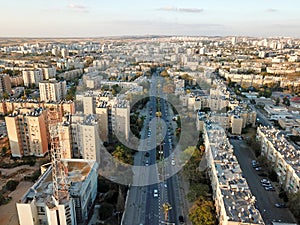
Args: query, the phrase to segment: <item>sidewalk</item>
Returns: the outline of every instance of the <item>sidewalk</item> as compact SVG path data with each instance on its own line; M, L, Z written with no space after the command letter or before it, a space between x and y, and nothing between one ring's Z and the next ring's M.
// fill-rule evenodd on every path
M185 220L185 224L188 225L192 225L192 224L188 218L189 213L189 209L192 207L192 203L187 200L186 195L188 194L190 185L188 180L186 180L183 176L182 172L181 170L178 174L178 178L179 182L181 198L183 206L183 212Z

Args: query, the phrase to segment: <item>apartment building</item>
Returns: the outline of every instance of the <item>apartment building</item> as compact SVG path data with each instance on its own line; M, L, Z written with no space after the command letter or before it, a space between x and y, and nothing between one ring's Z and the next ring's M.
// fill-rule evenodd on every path
M39 83L40 99L42 101L52 101L56 102L64 99L67 93L66 82L67 81L61 81L61 82L54 80L51 80L47 81L43 81Z
M216 211L220 225L238 225L242 224L247 225L260 224L264 224L260 213L254 206L256 199L252 194L245 178L243 177L241 168L233 152L233 148L228 139L223 128L217 124L209 123L205 123L204 128L204 135L206 150L206 157L208 169L208 173L210 178L213 191L213 198L215 202Z
M56 68L54 67L50 67L48 68L41 68L43 74L43 78L44 80L48 80L52 78L55 78L56 74Z
M120 137L124 137L126 141L127 140L129 139L130 125L130 108L129 101L125 100L116 99L113 106L112 105L111 114L112 118L111 119L112 123L112 127L113 133L119 136Z
M63 58L67 58L69 56L69 52L67 48L63 48L61 51L61 55Z
M10 95L11 94L12 94L11 82L10 77L9 75L5 74L0 74L0 97L2 97L4 93L6 93Z
M84 94L82 101L83 99L83 106L84 114L88 115L89 114L95 114L96 98L93 94L94 93L86 92L85 95Z
M10 76L11 84L13 87L20 86L24 84L23 76L21 75L17 76L11 77Z
M208 120L214 123L218 123L223 129L228 130L231 128L231 133L236 135L240 135L241 134L243 129L247 126L255 126L256 118L256 111L250 108L240 106L236 106L233 110L231 110L226 113L209 112L206 116L203 112L198 112L196 118L196 126L199 131L203 131L204 121Z
M23 78L24 84L27 87L31 87L29 86L35 85L37 88L39 85L39 84L43 79L43 73L41 69L37 69L35 70L26 70L22 71Z
M99 163L100 161L100 149L102 141L100 138L100 128L98 118L94 115L87 115L79 114L71 116L71 123L65 126L70 126L71 134L72 156L76 158L81 158L88 160L94 160Z
M111 107L107 104L110 104L106 101L101 100L98 104L97 108L96 109L96 113L99 119L100 127L100 137L103 142L110 142L111 140L112 131L111 120Z
M49 109L51 108L55 108L59 110L61 116L65 115L66 114L74 114L75 112L75 106L73 101L65 101L65 100L57 102L43 102L31 99L25 99L27 100L19 99L10 99L5 101L3 99L0 103L0 114L6 115L8 112L12 112L20 108L38 108L40 107Z
M62 160L67 169L67 178L68 194L60 198L58 202L53 196L53 188L52 165L47 169L37 181L25 194L16 205L18 214L19 222L20 225L46 225L44 224L53 225L75 225L84 224L88 219L89 212L91 211L97 194L97 185L98 165L95 161L78 159L70 159L66 160Z
M271 162L274 169L278 176L279 181L282 186L286 191L291 192L296 192L300 190L300 151L293 146L284 136L280 131L274 128L268 128L260 125L257 129L257 139L261 146L261 154L266 157Z
M113 135L116 135L127 140L129 139L130 127L130 108L129 101L125 100L117 99L119 98L110 99L110 94L106 92L98 96L97 102L96 113L99 119L100 127L101 133L100 131L101 140L105 142L110 142Z
M47 153L48 149L48 145L49 135L48 135L46 111L42 108L28 109L23 108L16 111L5 117L5 120L11 149L11 153L13 157L20 157L33 155L38 156L43 156Z

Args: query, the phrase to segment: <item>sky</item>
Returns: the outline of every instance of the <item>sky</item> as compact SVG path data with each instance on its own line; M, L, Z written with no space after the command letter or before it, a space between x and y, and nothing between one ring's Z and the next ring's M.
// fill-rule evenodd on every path
M300 38L300 0L204 0L153 0L149 1L143 0L0 0L0 37L95 37L129 35L172 35L223 36L244 36L267 37L279 36Z

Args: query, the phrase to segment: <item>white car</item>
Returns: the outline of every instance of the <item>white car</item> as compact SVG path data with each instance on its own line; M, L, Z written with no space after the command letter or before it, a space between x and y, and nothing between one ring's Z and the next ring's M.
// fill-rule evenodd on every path
M158 190L156 189L155 188L153 194L154 192L153 196L155 197L158 197Z
M175 160L172 159L171 164L173 166L175 166L176 162L175 164Z

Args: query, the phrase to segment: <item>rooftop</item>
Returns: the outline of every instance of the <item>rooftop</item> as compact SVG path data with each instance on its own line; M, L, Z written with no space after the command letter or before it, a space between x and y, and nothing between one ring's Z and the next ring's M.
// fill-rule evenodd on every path
M269 141L273 144L274 148L275 149L280 153L288 164L295 170L296 174L300 177L300 150L295 148L292 144L288 142L284 135L280 133L280 131L275 128L269 128L264 126L260 126L259 128L258 126L258 130L262 132L268 140Z
M80 192L80 189L83 183L95 164L95 162L86 160L78 159L67 159L69 160L64 159L63 162L68 167L67 180L66 178L69 187L69 191L76 192ZM27 192L20 201L23 203L27 203L35 199L39 203L50 203L51 198L53 193L52 170L52 166L50 166L42 176L38 180ZM61 201L62 203L67 201L67 198L62 198Z
M219 187L221 191L226 212L229 221L239 221L249 223L263 224L263 221L261 217L260 213L254 206L255 200L255 196L253 196L245 179L242 174L242 171L236 157L233 152L233 148L228 139L223 128L216 124L210 123L206 123L206 129L208 137L210 147L211 151L214 161L214 165L217 172Z

